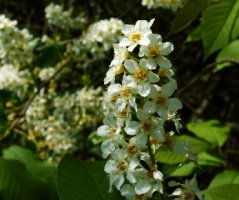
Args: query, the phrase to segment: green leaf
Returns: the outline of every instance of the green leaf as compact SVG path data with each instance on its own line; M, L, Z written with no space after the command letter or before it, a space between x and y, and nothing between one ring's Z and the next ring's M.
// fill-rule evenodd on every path
M178 164L184 162L186 159L186 157L182 155L178 154L174 151L167 150L161 149L156 153L155 157L160 163L171 164Z
M211 182L208 188L211 188L227 184L239 184L239 171L233 170L227 170L215 176L213 180Z
M103 200L113 200L111 199L117 200L121 199L119 194L115 193L108 193L109 187L109 180L104 172L104 168L105 162L101 161L97 161L93 162L77 160L70 155L66 155L59 164L57 176L58 180L57 179L58 187L58 192L61 200L82 200L86 199Z
M191 144L193 151L194 151L198 153L205 151L211 148L211 146L206 142L202 140L191 136L186 135L183 135L179 136L175 136L176 141L182 141L189 142Z
M3 150L3 158L9 160L15 160L21 162L24 166L30 175L35 178L40 182L45 185L46 188L48 188L45 192L46 194L47 192L50 197L51 195L51 199L56 199L57 194L56 189L56 167L50 163L44 162L40 160L35 156L31 150L19 146L13 145L7 149Z
M199 171L204 169L207 168L218 167L222 165L223 164L223 160L219 158L218 157L213 155L206 152L204 152L199 154L199 159L198 163L193 162L191 161L180 166L174 166L174 170L175 169L171 175L172 176L179 176L179 177L183 176L187 176L191 175L196 172L194 171Z
M239 1L237 0L224 0L220 3L216 4L212 4L206 8L207 9L203 12L202 19L202 35L204 47L204 59L208 58L211 54L227 45L229 42L236 38L239 34Z
M37 179L31 176L26 169L23 164L22 165L19 161L11 160L7 160L0 158L0 189L2 197L6 200L40 200L44 199L48 200L52 199L47 191L48 189L46 185L45 185Z
M204 191L204 195L205 195L207 200L238 200L238 198L239 184L227 184L223 185L211 188Z
M175 18L171 27L170 34L175 33L176 33L182 30L192 23L192 21L196 19L199 14L206 8L207 4L207 0L190 0L192 1L188 1L184 7L178 12Z
M230 131L230 127L227 126L223 124L216 120L209 120L211 121L201 122L194 122L187 124L187 127L189 131L190 131L200 138L201 138L210 143L218 146L222 146L228 138Z
M179 177L188 176L194 173L195 171L198 167L196 164L197 163L191 162L184 164L181 166L176 168L175 166L175 169L171 175L169 176L175 177Z
M221 50L218 55L216 59L217 63L218 62L226 60L234 60L238 62L239 62L239 56L238 52L239 46L239 40L236 40L232 42ZM226 67L231 66L233 65L229 62L225 62L227 63L219 64L217 65L215 70L216 72Z

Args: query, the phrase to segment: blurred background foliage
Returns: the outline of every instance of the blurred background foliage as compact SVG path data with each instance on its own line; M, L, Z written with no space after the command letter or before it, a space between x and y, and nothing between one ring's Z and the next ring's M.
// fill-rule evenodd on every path
M227 171L238 169L239 163L238 159L239 153L238 147L239 141L239 97L238 93L239 83L239 75L238 60L231 62L231 54L233 59L238 59L238 42L235 37L222 46L209 54L203 39L202 29L209 28L204 24L208 16L208 12L201 13L207 6L221 3L220 1L215 3L210 2L199 4L194 13L185 13L191 18L187 21L183 12L180 20L179 13L160 8L156 9L148 9L142 6L140 0L121 1L117 0L57 0L53 1L45 0L37 0L33 1L25 0L18 2L11 0L0 0L0 13L5 14L8 18L18 20L18 28L27 28L39 41L42 35L48 35L52 40L49 44L38 44L34 51L37 58L33 61L34 65L30 66L33 74L39 69L57 65L60 60L67 61L70 68L65 68L60 73L60 77L43 83L36 78L34 80L38 88L53 88L59 94L64 95L65 91L73 92L84 87L94 87L103 86L103 79L113 56L112 48L99 57L95 58L89 53L85 53L83 58L68 61L65 53L70 39L79 37L89 25L102 19L117 18L128 24L134 24L136 20L143 19L149 20L155 17L155 22L152 28L154 32L161 34L165 41L171 41L175 46L174 52L170 55L179 89L175 94L182 102L184 106L179 113L183 127L180 132L184 135L175 136L176 140L190 141L201 159L198 164L188 162L182 167L176 168L181 163L186 159L167 151L157 156L157 160L165 164L162 168L166 173L173 171L172 176L181 178L193 175L196 171L200 189L204 190L215 183L210 181L215 177L220 180L224 177L238 176L238 171ZM30 87L28 95L22 99L16 99L15 96L6 91L0 91L0 148L2 157L0 159L0 197L6 200L51 199L58 199L56 192L56 167L59 160L55 162L46 161L43 157L39 156L38 147L34 142L29 141L23 128L19 128L24 121L21 115L22 108L34 92L34 86ZM80 30L65 31L47 23L44 10L52 2L63 5L65 9L73 8L73 17L82 13L87 20ZM96 124L87 126L77 132L78 136L77 141L78 148L72 150L74 157L86 160L101 160L99 140L94 134L101 121ZM59 172L59 188L67 177L61 177L61 170L65 170L63 162ZM6 116L14 110L15 115L11 118ZM214 190L208 192L208 199L215 199L210 197ZM72 187L64 185L63 189ZM64 191L58 193L65 196ZM14 119L19 119L14 125ZM87 63L83 62L87 56ZM195 2L203 2L196 0L191 0ZM16 192L11 191L12 187ZM225 176L225 172L230 174Z

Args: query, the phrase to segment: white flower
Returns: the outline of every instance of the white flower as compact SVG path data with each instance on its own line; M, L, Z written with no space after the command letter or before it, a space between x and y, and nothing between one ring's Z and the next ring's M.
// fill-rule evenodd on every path
M111 84L108 89L107 92L109 96L110 99L115 99L114 101L114 105L115 109L120 110L124 109L128 104L133 108L136 110L137 110L137 106L135 100L136 88L136 84L128 79L125 75L122 82L122 85L118 83L116 84Z
M100 136L105 138L106 139L102 142L101 149L103 158L105 158L109 156L116 148L118 144L123 143L123 139L121 135L120 134L121 129L116 124L116 122L111 115L107 115L104 121L104 125L100 126L97 130L97 134Z
M142 45L140 48L139 56L143 57L144 56L148 57L154 64L156 66L157 64L164 67L169 68L171 67L171 63L165 56L169 54L173 51L173 45L169 42L162 43L162 39L160 35L156 34L149 34L148 37L150 41L151 42L147 45Z
M129 60L126 60L124 65L127 70L131 75L131 76L127 78L129 79L136 84L137 84L137 93L144 97L148 96L154 89L152 83L157 83L159 80L159 76L150 70L151 69L153 68L147 61L146 59L141 59L139 62L139 64L135 61L131 59L127 59Z
M114 58L111 63L110 66L117 65L117 66L122 65L123 61L124 61L130 57L130 53L129 52L125 46L120 46L119 44L115 44L113 45L114 49Z
M138 160L139 159L128 159L128 155L123 151L119 149L112 153L112 159L107 161L107 162L104 169L106 173L109 173L110 175L110 192L111 190L112 185L115 185L118 190L120 190L120 189L123 184L125 180L125 176L129 176L129 177L133 176L133 173L136 167L140 164Z
M119 45L122 46L128 47L128 49L131 53L137 45L147 45L149 42L149 40L147 36L152 32L150 28L152 25L154 21L154 19L153 19L148 22L145 20L141 20L137 21L135 25L124 25L122 31L125 36L120 40Z
M152 96L152 101L147 101L144 105L144 110L150 113L153 113L157 111L158 114L164 121L168 119L168 112L174 112L183 107L182 106L182 105L178 98L169 98L175 90L177 87L176 82L174 81L170 81L162 86L160 89L160 92L159 90L153 98Z
M138 108L137 117L140 121L138 127L139 125L140 129L139 132L142 133L147 134L145 135L150 136L157 140L161 142L165 140L164 137L165 132L163 126L163 122L160 118L151 116L147 114L144 110Z

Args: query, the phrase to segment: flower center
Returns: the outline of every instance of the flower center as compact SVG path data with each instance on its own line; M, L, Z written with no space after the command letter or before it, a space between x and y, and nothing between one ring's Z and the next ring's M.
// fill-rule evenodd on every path
M133 144L129 144L127 147L128 152L133 155L137 153L137 149L135 145Z
M147 80L147 74L144 70L140 69L139 69L135 72L134 76L137 81L138 82L142 82Z
M142 127L142 128L145 132L149 132L149 131L153 130L154 126L151 122L147 121L145 123L144 121L141 127Z
M187 188L186 190L182 190L184 191L180 194L180 200L195 200L195 193L191 191L190 192Z
M158 96L155 98L156 105L157 104L163 106L166 104L166 97L162 95Z
M162 55L161 51L159 47L149 47L149 53L152 58L156 58Z
M128 118L129 114L130 113L126 110L123 110L119 112L118 113L119 118L123 118L124 119Z
M119 162L117 166L117 168L121 171L126 171L128 165L126 161L124 160L123 160Z
M139 33L135 33L131 35L130 34L129 40L133 43L138 43L141 38L141 34Z
M111 128L108 133L108 137L110 138L114 138L115 137L116 129L115 128Z
M121 93L120 93L122 97L127 98L125 99L129 99L132 95L132 91L129 89L131 88L125 87L121 89Z

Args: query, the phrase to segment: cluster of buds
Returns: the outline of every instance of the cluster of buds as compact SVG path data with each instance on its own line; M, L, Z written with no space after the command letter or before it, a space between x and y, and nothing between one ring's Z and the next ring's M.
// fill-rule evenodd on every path
M154 155L162 147L167 144L168 139L174 134L174 130L166 130L164 127L165 122L170 121L175 125L177 131L181 126L176 114L177 110L183 107L181 103L177 98L172 98L171 96L177 88L177 84L173 77L172 66L170 60L165 57L173 51L173 45L169 42L162 42L162 37L158 34L153 34L151 29L154 19L150 21L140 20L134 25L124 25L122 29L123 36L120 40L118 44L114 44L114 58L104 80L104 84L110 84L104 98L104 125L100 126L97 131L98 135L104 138L101 148L104 158L108 158L105 168L105 172L109 174L110 180L110 191L113 185L129 200L140 199L148 199L156 192L163 193L163 174L158 169L156 160Z
M60 28L64 30L69 30L78 29L82 27L82 26L85 22L86 21L84 17L80 15L75 17L74 19L72 16L72 9L71 9L64 11L63 7L52 3L45 8L46 19L48 20L48 23Z
M142 0L142 5L147 7L149 9L155 9L160 7L161 8L170 9L174 11L177 11L178 9L183 7L187 1L188 0Z
M9 19L3 15L0 15L0 59L1 59L3 63L18 65L30 63L32 61L33 55L33 48L35 44L33 37L28 31L27 29L23 29L21 30L17 28L17 21L13 21Z

